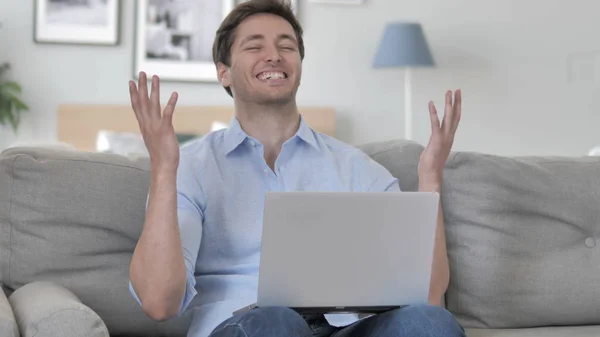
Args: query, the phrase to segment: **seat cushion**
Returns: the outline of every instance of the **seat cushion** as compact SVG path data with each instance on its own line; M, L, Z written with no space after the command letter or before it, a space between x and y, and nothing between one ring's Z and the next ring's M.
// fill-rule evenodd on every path
M442 196L451 272L450 285L447 294L447 306L466 328L526 328L561 325L600 325L600 288L597 283L600 278L600 163L600 157L563 158L545 157L526 157L514 158L463 152L453 154L445 168Z
M104 323L96 313L84 304L71 292L62 286L48 282L34 282L20 288L11 295L9 299L21 331L21 337L78 337L82 336L97 337L111 337Z
M497 330L483 329L466 329L466 333L467 337L568 337L595 337L600 336L600 326L584 326L580 327L551 327L541 328L519 329L501 329Z
M11 306L4 292L0 286L0 336L5 337L19 337L19 332L17 323Z
M0 281L7 287L14 290L35 281L48 281L60 285L73 292L82 302L100 316L112 335L175 336L184 336L190 319L186 316L161 323L153 321L145 315L128 290L129 263L142 229L145 215L145 206L149 185L149 165L147 157L127 157L115 154L91 153L53 149L29 148L12 148L0 154L0 244Z

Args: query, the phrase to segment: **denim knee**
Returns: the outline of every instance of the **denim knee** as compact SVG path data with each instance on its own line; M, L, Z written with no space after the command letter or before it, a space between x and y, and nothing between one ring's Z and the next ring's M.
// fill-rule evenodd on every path
M222 323L211 333L210 337L219 337L223 336L234 337L260 336L269 337L281 336L300 337L310 337L312 333L308 325L302 317L302 316L292 309L280 307L268 307L266 308L256 308L242 314L234 316Z
M425 336L434 336L465 337L465 331L455 318L449 311L442 307L430 305L412 305L390 312L392 316L391 320L406 327L410 324L414 324L411 330L426 330Z

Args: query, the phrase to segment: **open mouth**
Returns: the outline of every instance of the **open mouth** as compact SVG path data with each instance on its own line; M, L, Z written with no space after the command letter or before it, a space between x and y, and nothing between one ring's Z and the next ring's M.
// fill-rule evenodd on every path
M288 75L284 72L263 72L255 76L260 80L271 80L284 79L288 78Z

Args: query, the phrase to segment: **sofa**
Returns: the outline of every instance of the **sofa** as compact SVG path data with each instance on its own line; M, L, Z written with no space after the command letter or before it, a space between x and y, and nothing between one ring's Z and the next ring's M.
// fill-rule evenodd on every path
M517 337L600 336L600 157L512 157L457 151L451 154L446 166L442 197L451 274L445 305L466 329L468 337ZM128 291L128 269L131 256L142 228L149 182L149 163L146 157L34 147L9 148L0 154L0 284L0 337L30 337L185 336L191 313L161 323L152 321L141 310ZM404 191L414 191L418 188L417 165L423 146L412 141L392 140L361 145L361 149L397 176Z

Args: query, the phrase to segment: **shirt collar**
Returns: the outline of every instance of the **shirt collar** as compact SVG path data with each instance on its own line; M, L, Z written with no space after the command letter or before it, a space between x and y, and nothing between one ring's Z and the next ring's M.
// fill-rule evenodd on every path
M228 154L237 148L248 136L242 129L236 117L234 116L231 121L229 126L224 132L224 146L225 154Z
M299 128L295 136L312 146L317 150L321 150L320 149L319 145L315 136L315 133L309 126L306 122L303 116L300 116L300 123Z
M224 132L224 150L227 155L238 147L249 137L243 130L236 117L234 116L231 121L229 127ZM294 137L298 138L317 149L320 150L314 131L309 126L301 115L300 118L300 125Z

